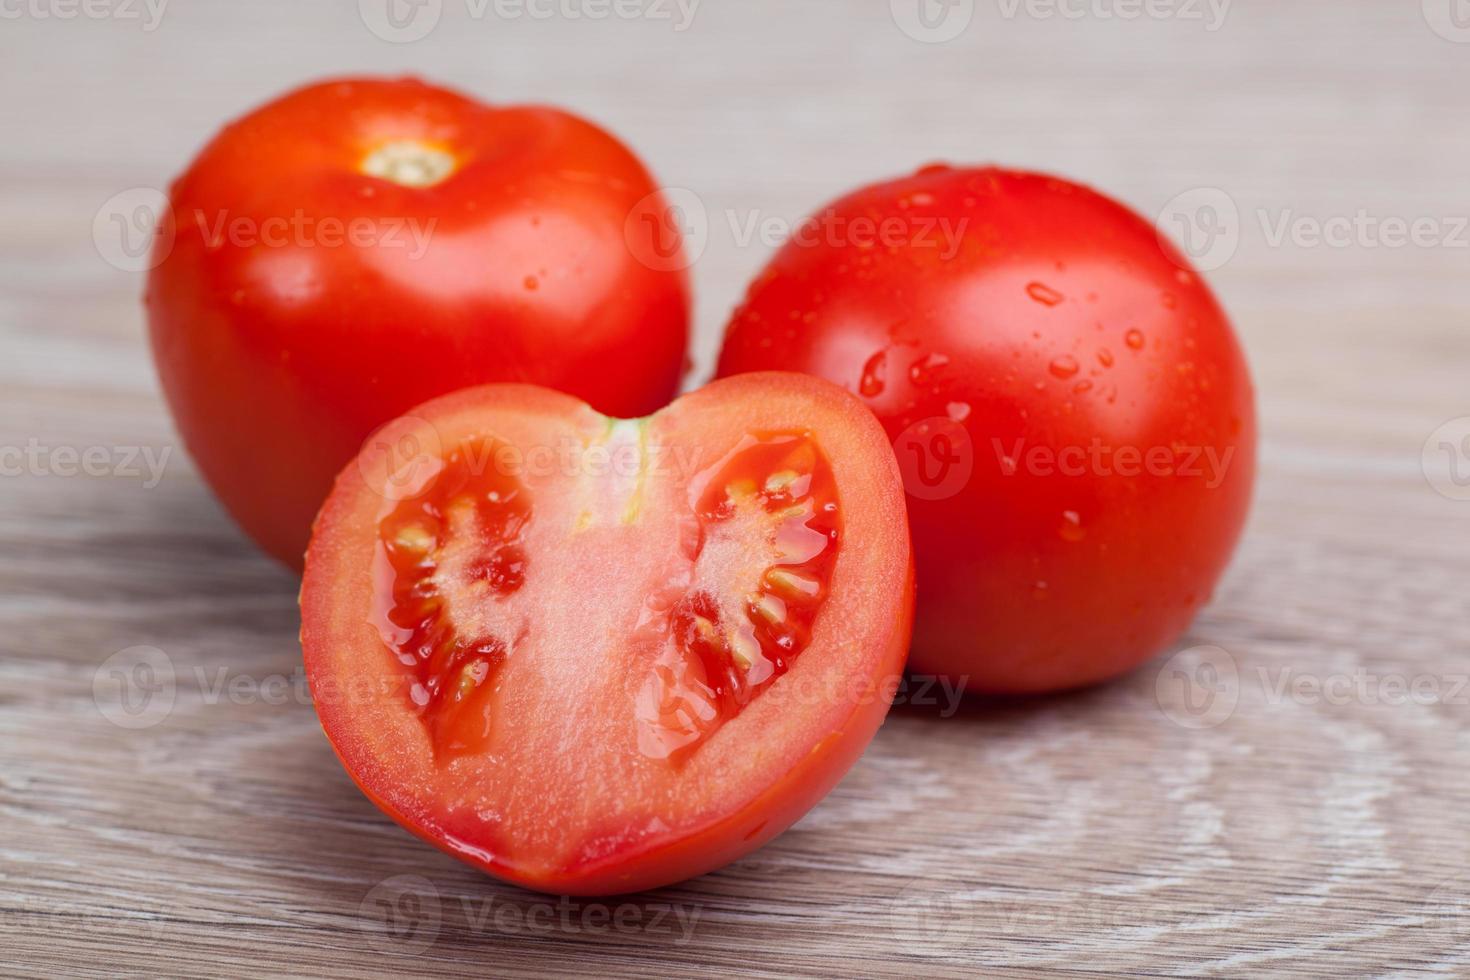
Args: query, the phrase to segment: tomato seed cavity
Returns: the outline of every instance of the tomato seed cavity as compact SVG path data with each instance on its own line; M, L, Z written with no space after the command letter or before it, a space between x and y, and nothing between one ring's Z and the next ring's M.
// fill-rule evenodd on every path
M807 433L747 436L729 455L691 482L691 505L699 530L688 558L694 565L693 584L673 598L656 597L653 617L659 652L636 700L639 749L646 756L678 763L784 674L809 643L835 561L842 525L831 468ZM713 543L754 539L755 561L702 563Z
M457 632L446 610L451 582L456 598L501 599L519 590L525 578L527 559L519 537L532 514L527 493L517 480L489 464L495 457L495 446L473 443L450 454L430 487L420 496L401 502L380 522L377 564L380 587L375 625L387 646L407 670L409 698L427 729L437 757L448 758L479 750L493 730L489 709L495 674L508 653L507 638L499 635L465 635Z

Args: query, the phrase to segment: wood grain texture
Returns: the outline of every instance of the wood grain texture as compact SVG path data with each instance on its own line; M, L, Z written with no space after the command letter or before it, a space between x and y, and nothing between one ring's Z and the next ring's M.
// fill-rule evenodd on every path
M4 138L0 149L0 447L40 446L42 462L0 482L0 974L107 975L764 975L1470 975L1470 727L1470 502L1435 492L1420 456L1432 432L1470 413L1470 250L1452 229L1470 210L1470 46L1437 36L1416 2L1237 0L1217 30L1183 16L1127 21L1098 16L1041 18L982 0L967 31L945 45L905 37L882 2L723 0L700 5L687 31L660 20L475 19L464 0L448 0L438 29L418 43L388 44L366 30L353 2L169 5L154 31L124 18L0 20ZM1031 702L897 709L851 776L799 826L750 858L708 877L620 903L558 903L501 885L412 840L364 800L338 765L292 680L298 669L296 583L238 536L178 447L145 351L137 275L110 267L93 244L92 219L114 193L164 183L220 122L299 80L345 71L419 72L498 100L560 102L602 121L640 148L667 184L696 190L710 213L708 246L697 265L699 373L708 372L723 319L768 248L739 241L728 213L796 218L842 189L941 157L1043 167L1085 179L1154 214L1190 188L1219 188L1241 212L1238 250L1211 278L1237 321L1257 373L1265 441L1258 498L1245 542L1224 585L1171 659L1093 692ZM1272 239L1278 222L1359 214L1439 221L1440 244L1391 248L1360 234L1344 248ZM119 687L102 665L136 645L162 650L175 674L173 707L149 727L119 727ZM68 477L61 447L103 447L110 475ZM170 454L157 485L121 465L132 446ZM1189 678L1217 685L1215 701L1187 701ZM1430 474L1444 483L1452 457L1435 449ZM1392 678L1418 683L1406 700Z

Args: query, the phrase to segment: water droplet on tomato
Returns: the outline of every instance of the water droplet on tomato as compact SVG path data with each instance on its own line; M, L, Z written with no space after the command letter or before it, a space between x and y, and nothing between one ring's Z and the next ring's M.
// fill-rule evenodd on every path
M886 361L887 357L886 351L880 350L869 358L864 365L859 384L859 391L862 396L872 398L882 394L885 388Z
M1137 350L1142 350L1145 345L1145 339L1143 333L1139 330L1135 328L1127 331L1125 335L1125 342L1130 349Z
M1068 510L1062 513L1062 523L1059 530L1059 535L1063 540L1074 543L1082 540L1086 535L1086 530L1082 527L1080 515L1076 511Z
M1049 369L1050 373L1060 379L1067 379L1073 377L1079 370L1079 365L1075 358L1070 355L1061 355L1050 362Z
M1054 289L1038 281L1033 281L1027 285L1026 292L1031 299L1048 307L1054 307L1063 301L1063 295Z
M949 358L945 355L937 353L932 353L914 362L910 367L909 374L911 382L917 386L923 386L929 384L932 379L933 373L949 363Z
M947 414L950 419L956 422L962 422L970 416L971 412L971 407L968 403L962 402L949 402L946 407Z

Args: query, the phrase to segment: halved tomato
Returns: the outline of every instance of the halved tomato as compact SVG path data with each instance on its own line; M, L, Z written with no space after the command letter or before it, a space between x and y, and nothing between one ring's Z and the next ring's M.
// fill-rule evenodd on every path
M885 716L907 653L912 602L912 568L901 476L883 429L857 399L826 381L792 374L756 373L714 383L641 420L611 420L570 396L531 386L489 384L432 401L382 430L341 474L315 525L301 595L304 660L323 727L349 773L373 801L411 832L500 877L540 890L586 895L620 893L658 886L710 871L766 843L820 800L856 760Z

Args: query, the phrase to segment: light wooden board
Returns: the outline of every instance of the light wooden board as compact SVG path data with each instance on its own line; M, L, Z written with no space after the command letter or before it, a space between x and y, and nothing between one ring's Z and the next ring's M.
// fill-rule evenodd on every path
M1446 4L1237 0L1218 29L1187 17L1107 19L1118 3L1069 4L1085 16L1037 18L1044 6L981 0L968 30L946 45L906 37L883 2L707 0L683 32L665 20L476 19L465 0L447 0L439 27L418 43L390 44L369 33L352 2L176 3L159 21L37 18L55 1L0 23L0 447L37 446L41 461L0 479L0 974L15 975L709 974L926 975L993 974L1470 975L1470 727L1469 502L1439 492L1456 460L1427 441L1445 422L1470 416L1470 249L1456 221L1470 213L1470 46L1435 34ZM115 193L165 183L220 121L305 78L346 71L418 72L498 100L559 102L601 120L640 148L666 183L695 190L710 214L708 246L697 265L699 375L708 372L723 319L769 250L734 233L753 213L792 220L843 189L941 157L1045 167L1095 183L1152 215L1194 187L1222 190L1241 214L1238 248L1211 277L1237 320L1257 374L1265 438L1258 498L1245 542L1225 584L1179 648L1220 647L1205 666L1196 650L1088 693L1024 703L897 710L849 778L797 827L752 857L703 879L621 902L559 904L499 884L410 839L355 791L290 682L298 667L296 583L238 536L178 447L145 351L137 275L112 268L93 245L92 220ZM122 728L107 658L140 644L163 651L176 674L172 710L150 727ZM1371 220L1431 218L1441 243L1394 248L1361 231L1343 248L1273 237L1283 219L1295 230L1362 212ZM103 447L109 476L68 476L64 447ZM171 453L157 485L124 467L131 446ZM1188 677L1220 682L1215 702L1186 702ZM1406 703L1393 678L1418 683Z

